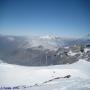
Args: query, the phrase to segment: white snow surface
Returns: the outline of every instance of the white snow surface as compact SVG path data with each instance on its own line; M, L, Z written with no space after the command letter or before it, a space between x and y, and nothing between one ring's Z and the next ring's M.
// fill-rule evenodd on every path
M77 52L72 52L71 49L68 53L69 56L75 56L77 54L82 54L80 52L76 53Z
M84 51L85 53L89 51L90 51L90 48L85 48Z
M30 67L15 65L3 63L0 64L0 87L8 87L8 86L12 87L16 86L20 86L20 90L90 90L90 62L88 62L84 60L79 60L79 61L73 64L61 65L49 66L31 67ZM64 78L58 79L45 83L42 82L48 81L55 78L59 77L63 77L68 75L72 75L71 76L70 78ZM25 88L22 86L26 86L26 88Z

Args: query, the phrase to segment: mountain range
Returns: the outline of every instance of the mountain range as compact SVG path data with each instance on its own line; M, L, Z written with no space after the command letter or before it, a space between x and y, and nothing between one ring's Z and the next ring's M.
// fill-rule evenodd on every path
M5 62L12 64L16 64L28 66L33 66L31 65L37 66L52 65L61 64L72 63L78 60L78 58L82 58L80 51L83 46L83 49L85 49L86 45L90 45L90 41L89 34L87 38L77 38L79 39L64 38L56 36L51 35L43 36L37 36L33 37L35 36L30 37L20 36L1 35L0 36L0 59L1 59ZM90 55L89 51L88 53L83 53L83 56L85 59L87 55L88 57L88 62L89 60L89 53ZM69 55L70 50L73 53L77 53L74 55Z

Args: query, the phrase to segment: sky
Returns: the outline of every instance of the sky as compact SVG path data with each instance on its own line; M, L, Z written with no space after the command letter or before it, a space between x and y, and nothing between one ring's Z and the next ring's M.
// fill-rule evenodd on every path
M26 36L33 35L56 35L64 37L78 37L83 36L89 33L90 35L90 0L0 0L0 32L1 34L16 35L28 35Z

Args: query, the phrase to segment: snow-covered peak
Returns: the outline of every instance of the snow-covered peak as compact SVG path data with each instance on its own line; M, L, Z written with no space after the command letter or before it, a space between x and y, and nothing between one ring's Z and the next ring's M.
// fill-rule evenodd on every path
M27 44L25 44L25 48L34 47L35 48L39 48L37 47L42 46L44 50L45 49L56 50L57 46L56 39L55 41L56 37L52 35L48 35L46 36L42 36L38 37L34 38L36 37L28 38L26 40Z
M42 36L39 38L43 39L47 39L50 40L58 38L57 37L53 35L45 35L47 36Z

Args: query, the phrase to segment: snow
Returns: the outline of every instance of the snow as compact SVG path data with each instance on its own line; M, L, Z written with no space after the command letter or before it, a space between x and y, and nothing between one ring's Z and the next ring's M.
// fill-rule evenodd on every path
M25 89L24 90L90 90L90 62L88 62L84 60L80 59L79 61L73 64L63 65L48 66L42 67L28 67L16 65L9 64L3 63L0 64L0 86L4 87L4 86L6 87L11 86L9 87L20 86L21 90L23 90L23 88L24 85L28 87ZM51 81L52 82L43 83L43 82L54 79L55 78L60 77L64 77L68 75L72 75L71 76L70 78L63 78ZM30 87L31 86L33 87Z
M74 56L78 53L72 52L71 49L68 53L68 55L73 56Z
M85 48L84 51L85 53L89 51L90 51L90 48Z
M63 48L68 49L70 48L67 46Z
M43 36L39 37L42 39L46 39L51 40L56 38L56 36L52 35L45 35L47 36Z

